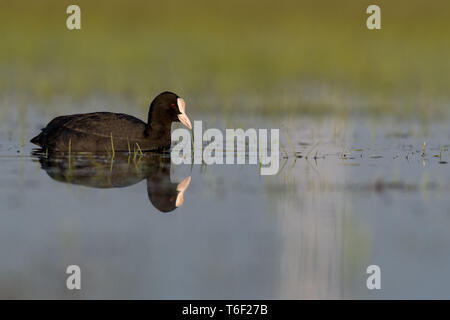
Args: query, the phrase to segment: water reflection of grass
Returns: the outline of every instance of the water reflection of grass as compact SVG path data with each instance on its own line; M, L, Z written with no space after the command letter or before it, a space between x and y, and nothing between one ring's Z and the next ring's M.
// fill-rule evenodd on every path
M281 111L319 114L361 111L374 114L390 112L427 116L445 111L450 81L450 61L447 56L450 48L448 14L450 7L448 1L434 1L432 6L423 1L377 1L382 9L382 31L368 31L365 27L365 4L348 1L243 1L212 2L208 1L121 2L113 1L77 1L82 9L82 31L68 31L65 27L65 9L69 3L64 1L17 2L0 4L0 27L2 34L0 45L0 95L12 105L18 97L27 103L33 101L56 108L58 98L66 96L81 100L92 95L128 99L144 108L155 93L165 89L175 90L195 103L196 110L205 112L220 107L222 111L239 112L245 111L277 114Z

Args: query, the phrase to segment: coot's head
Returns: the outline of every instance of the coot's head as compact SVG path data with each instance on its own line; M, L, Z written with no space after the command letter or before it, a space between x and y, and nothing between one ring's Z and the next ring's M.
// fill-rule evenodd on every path
M148 126L154 128L160 126L170 125L171 122L180 122L186 126L187 128L192 129L191 123L185 112L185 101L180 97L174 93L166 91L162 93L155 97L150 106L148 121Z
M168 181L160 180L160 177L152 177L147 179L147 190L149 199L152 204L156 208L161 212L166 213L170 212L182 206L184 202L184 194L189 186L191 179L190 175L177 184L169 182L171 178L167 177ZM168 175L170 175L170 168L169 170Z

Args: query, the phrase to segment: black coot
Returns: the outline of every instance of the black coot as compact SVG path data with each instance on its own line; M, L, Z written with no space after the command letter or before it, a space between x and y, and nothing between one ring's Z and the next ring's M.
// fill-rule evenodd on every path
M57 151L92 152L105 151L131 151L137 148L143 150L156 150L169 149L171 144L171 123L179 121L192 130L191 123L185 112L185 101L173 92L163 92L156 97L150 105L147 123L127 114L104 112L100 112L62 116L56 118L49 122L39 135L33 138L31 142L45 149Z

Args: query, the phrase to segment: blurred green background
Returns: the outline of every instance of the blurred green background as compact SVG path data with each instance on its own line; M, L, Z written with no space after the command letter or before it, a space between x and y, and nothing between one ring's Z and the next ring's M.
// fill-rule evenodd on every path
M195 112L214 113L218 110L233 114L345 114L356 112L363 114L393 114L405 116L440 116L448 110L450 91L450 1L383 0L259 1L119 1L115 0L87 1L0 1L0 102L4 107L16 101L53 108L64 99L81 103L92 96L107 97L106 101L119 100L138 105L146 110L150 100L162 90L173 90L187 99ZM81 7L81 30L70 31L66 27L66 7L74 3ZM373 31L366 28L366 8L371 4L380 5L382 29Z

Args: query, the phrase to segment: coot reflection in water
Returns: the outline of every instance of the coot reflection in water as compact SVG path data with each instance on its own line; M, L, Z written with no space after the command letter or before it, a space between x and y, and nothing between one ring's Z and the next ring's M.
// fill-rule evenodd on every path
M145 179L147 180L147 188L148 198L155 208L162 212L170 212L181 206L184 201L184 193L190 184L191 176L187 177L179 183L172 183L170 179L170 157L165 154L147 153L142 156L134 157L125 153L115 154L114 159L106 155L99 155L94 153L76 154L69 155L61 152L56 153L46 154L41 151L36 151L32 154L39 159L41 166L52 179L62 182L96 188L121 188L133 185Z

